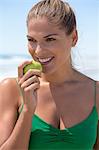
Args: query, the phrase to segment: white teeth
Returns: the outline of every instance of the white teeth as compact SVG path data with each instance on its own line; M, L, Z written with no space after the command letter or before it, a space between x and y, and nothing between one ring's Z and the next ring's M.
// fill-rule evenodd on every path
M39 57L39 61L42 63L45 63L51 60L52 58L51 56L50 58L40 59Z

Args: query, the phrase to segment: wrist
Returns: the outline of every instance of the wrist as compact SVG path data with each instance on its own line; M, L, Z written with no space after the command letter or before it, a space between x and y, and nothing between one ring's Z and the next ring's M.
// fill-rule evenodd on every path
M26 107L28 106L24 104L23 109L22 107L22 111L25 115L26 114L30 116L34 116L33 115L35 111L34 107L31 111L31 109L28 108L30 107Z

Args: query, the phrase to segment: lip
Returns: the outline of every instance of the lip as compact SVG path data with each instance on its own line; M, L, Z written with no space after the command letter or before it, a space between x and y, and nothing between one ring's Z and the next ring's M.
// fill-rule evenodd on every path
M49 58L38 58L38 60L42 65L46 65L52 61L54 57L49 57L50 59L48 61L44 62L42 61L41 63L40 59L42 59L43 61L43 59L47 60Z

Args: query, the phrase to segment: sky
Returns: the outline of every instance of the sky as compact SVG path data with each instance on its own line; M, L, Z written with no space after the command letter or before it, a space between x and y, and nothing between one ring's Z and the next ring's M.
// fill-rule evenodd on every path
M1 0L0 3L0 55L3 54L27 54L27 40L26 36L27 32L26 23L26 19L28 12L34 3L38 2L38 0ZM72 7L73 8L76 15L77 21L77 26L79 38L78 42L75 48L76 49L81 53L82 57L86 55L91 56L92 56L97 59L99 56L99 0L67 0L67 1Z

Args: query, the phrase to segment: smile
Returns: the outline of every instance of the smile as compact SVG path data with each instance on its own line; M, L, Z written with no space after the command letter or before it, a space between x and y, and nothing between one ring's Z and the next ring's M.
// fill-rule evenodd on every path
M41 58L43 59L40 58L38 59L40 63L45 64L49 62L54 58L52 57L48 57L50 58Z

